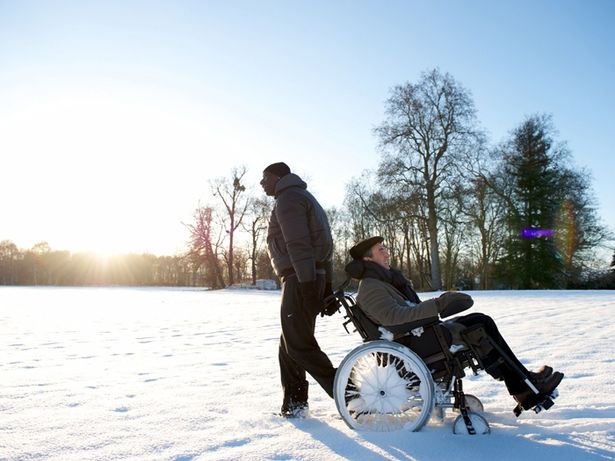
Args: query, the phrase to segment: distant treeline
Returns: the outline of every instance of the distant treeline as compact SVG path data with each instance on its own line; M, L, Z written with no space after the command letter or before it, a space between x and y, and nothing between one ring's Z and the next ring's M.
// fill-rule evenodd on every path
M0 241L0 285L43 286L188 286L211 287L208 278L208 267L193 254L170 256L157 256L150 254L129 254L107 257L103 257L94 253L74 253L54 250L45 242L41 242L26 250L19 249L11 240ZM260 257L264 270L257 272L264 278L275 278L266 254ZM247 269L238 269L239 282L250 282L251 278L247 273Z
M19 250L13 242L6 240L0 243L0 285L7 285L92 286L124 285L137 286L191 286L199 284L199 274L194 272L189 262L184 258L177 256L156 256L149 254L132 254L105 258L92 253L72 253L68 251L54 251L44 241L27 250Z
M342 206L327 209L335 246L333 257L334 282L341 283L345 279L344 266L349 261L348 249L359 240L381 234L391 255L392 265L402 270L419 290L476 289L615 288L615 252L610 267L598 259L598 251L604 251L614 241L613 232L601 223L588 172L575 166L566 143L557 139L558 133L549 114L528 115L503 141L492 143L481 128L470 93L451 76L436 69L424 73L418 82L394 86L385 105L385 120L374 129L381 157L377 168L349 181L346 196ZM128 255L104 260L94 255L51 250L44 242L24 252L9 241L0 242L0 285L148 285L224 287L275 278L266 251L266 233L273 200L262 195L258 185L245 184L246 167L236 167L229 177L210 180L207 201L194 211L193 220L185 225L190 239L184 256ZM289 165L294 172L299 166Z

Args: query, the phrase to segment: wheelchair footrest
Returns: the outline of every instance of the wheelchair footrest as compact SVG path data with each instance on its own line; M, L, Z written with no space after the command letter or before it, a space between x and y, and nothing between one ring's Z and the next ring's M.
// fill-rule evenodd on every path
M542 400L541 400L531 408L537 414L544 410L549 410L554 404L554 400L559 396L559 392L556 388L551 394L544 396ZM521 404L517 404L513 411L516 417L520 416L520 414L525 410Z

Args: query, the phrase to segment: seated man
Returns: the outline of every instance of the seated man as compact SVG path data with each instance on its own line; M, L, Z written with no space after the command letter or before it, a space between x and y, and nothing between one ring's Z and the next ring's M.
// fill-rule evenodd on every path
M446 292L439 297L421 302L410 281L406 279L400 271L390 268L390 257L387 250L382 244L383 237L373 237L356 244L350 251L353 261L346 266L347 273L359 281L357 301L363 311L372 321L385 327L392 326L429 318L448 317L467 309L473 305L473 300L469 295L457 292ZM547 365L537 372L528 371L515 356L499 332L493 319L481 313L475 313L456 317L442 324L452 331L478 325L482 326L484 330L524 375L530 379L540 394L536 395L509 362L500 359L500 353L493 349L481 359L487 372L496 379L504 381L509 392L522 407L527 410L535 406L555 390L564 376Z

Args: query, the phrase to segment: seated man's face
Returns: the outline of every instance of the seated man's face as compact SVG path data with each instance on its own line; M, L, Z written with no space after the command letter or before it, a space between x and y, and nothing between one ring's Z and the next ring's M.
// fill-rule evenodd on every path
M364 259L374 262L380 265L386 269L390 269L390 256L385 246L380 243L374 245L371 249L372 257L365 257Z

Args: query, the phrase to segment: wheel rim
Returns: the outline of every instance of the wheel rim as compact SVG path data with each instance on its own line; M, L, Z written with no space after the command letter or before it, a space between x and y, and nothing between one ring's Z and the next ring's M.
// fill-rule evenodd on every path
M481 435L490 434L490 427L486 419L482 416L476 413L469 411L468 416L477 435ZM456 419L453 425L453 433L456 434L468 435L468 430L462 415L459 415Z
M434 401L431 377L421 359L412 352L403 346L386 342L375 342L379 344L367 344L356 349L347 356L341 364L336 377L334 389L336 403L343 418L348 425L355 429L375 431L388 431L404 429L412 431L419 430L429 418Z
M465 394L466 405L467 405L469 410L475 413L483 413L484 411L484 407L481 401L475 396L471 394Z

